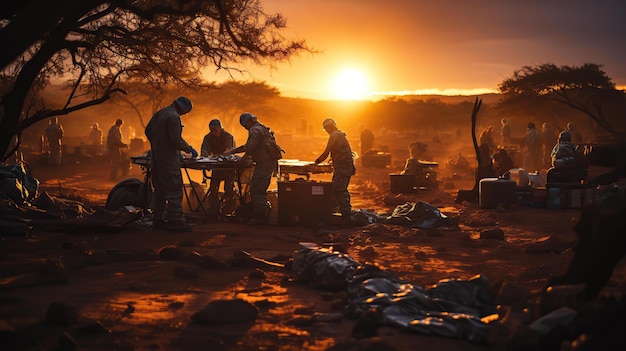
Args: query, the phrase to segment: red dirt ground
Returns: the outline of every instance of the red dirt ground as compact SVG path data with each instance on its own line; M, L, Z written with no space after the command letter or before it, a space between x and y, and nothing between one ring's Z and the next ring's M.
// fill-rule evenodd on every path
M175 246L184 252L196 252L225 263L232 261L234 252L244 251L268 260L292 256L302 242L341 244L356 261L375 264L416 285L427 286L448 278L468 279L478 274L486 276L492 284L506 282L531 290L543 289L549 278L564 272L571 258L576 238L572 228L581 210L552 210L518 206L503 210L485 210L472 203L455 204L457 189L471 189L474 181L471 173L453 176L443 165L439 171L440 189L396 196L389 193L389 174L401 170L405 155L394 155L395 164L385 169L360 167L350 186L354 209L367 209L380 213L390 213L396 205L410 201L425 201L438 208L459 225L440 229L418 229L382 224L351 228L312 228L275 225L261 228L230 222L209 223L197 214L190 216L197 222L192 233L175 234L152 230L133 223L120 232L87 232L75 234L34 231L27 237L4 237L0 246L2 270L0 289L0 317L5 329L12 327L28 335L42 349L54 349L65 331L73 336L80 350L324 350L334 345L346 345L345 349L365 349L350 335L356 321L347 318L306 324L295 323L294 318L301 314L342 312L335 301L343 296L321 291L295 281L295 274L288 270L263 267L265 278L249 276L256 268L249 265L202 269L183 260L154 260L154 253L167 246ZM61 169L32 163L33 175L41 181L41 190L57 195L62 191L102 205L114 183L108 180L108 166L105 159L87 159L67 156ZM383 327L378 330L379 339L396 345L390 349L485 350L505 350L506 336L495 336L491 343L478 345L465 341L407 333L392 327ZM264 304L255 323L239 323L208 326L191 323L190 316L217 298L237 298ZM48 305L53 302L63 302L79 308L78 326L97 320L109 332L87 337L77 337L76 326L51 326L43 323ZM43 261L54 258L63 261L63 280L42 281L36 273ZM607 292L626 292L626 267L622 261L606 288ZM477 237L481 231L498 227L504 231L505 240L482 240ZM182 278L173 274L180 266L198 274L195 278ZM443 189L444 182L453 182L454 188ZM135 168L130 175L141 178L140 171Z

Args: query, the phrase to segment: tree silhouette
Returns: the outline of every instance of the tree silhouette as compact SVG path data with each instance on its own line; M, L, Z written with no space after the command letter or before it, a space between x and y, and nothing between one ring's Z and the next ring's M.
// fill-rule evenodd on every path
M15 135L37 122L50 117L63 115L107 101L116 93L124 93L119 80L138 81L159 89L170 84L194 89L203 87L202 74L206 67L243 73L238 64L248 62L273 66L277 61L284 60L304 50L309 50L303 41L291 41L280 35L287 22L280 14L268 14L263 11L260 0L118 0L114 1L92 0L25 0L4 2L0 6L0 63L4 83L2 99L3 114L0 123L0 149L4 154ZM34 96L54 77L61 77L70 87L65 105L49 109L42 101L36 99L26 104L29 94Z
M207 98L206 102L215 110L224 125L232 129L235 123L238 123L238 119L240 114L247 111L257 115L266 109L265 104L268 100L281 96L277 88L268 85L264 82L247 82L227 81L217 86L217 89L209 90L206 94Z
M613 135L617 134L616 123L623 118L625 99L624 92L616 89L614 84L598 64L588 63L581 66L563 66L559 67L553 64L544 64L537 66L525 66L514 72L513 77L505 79L499 86L499 90L504 95L499 105L500 108L522 107L537 104L554 102L562 104L585 114L600 127Z

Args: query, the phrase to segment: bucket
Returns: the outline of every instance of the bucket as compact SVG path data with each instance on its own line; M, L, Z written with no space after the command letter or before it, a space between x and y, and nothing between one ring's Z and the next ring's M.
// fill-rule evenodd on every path
M508 207L516 201L516 182L508 179L490 178L485 178L480 180L479 185L479 202L480 208L487 209L495 209L501 204L506 207Z
M404 193L413 192L417 191L417 179L416 175L394 174L390 174L390 192L395 193Z

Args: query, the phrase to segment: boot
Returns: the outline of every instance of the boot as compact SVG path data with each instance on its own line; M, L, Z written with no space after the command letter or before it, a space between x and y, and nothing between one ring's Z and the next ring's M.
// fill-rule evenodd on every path
M172 232L192 232L192 226L185 221L180 220L178 221L168 221L166 227L167 231Z

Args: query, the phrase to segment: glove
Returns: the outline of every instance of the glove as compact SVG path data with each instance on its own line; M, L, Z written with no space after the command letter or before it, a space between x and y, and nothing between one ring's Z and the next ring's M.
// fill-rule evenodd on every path
M179 162L183 162L184 158L183 154L181 154L183 153L179 151L178 154Z
M194 158L194 159L198 157L198 152L192 147L190 151L192 158Z

